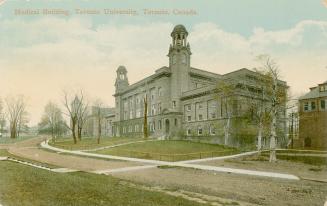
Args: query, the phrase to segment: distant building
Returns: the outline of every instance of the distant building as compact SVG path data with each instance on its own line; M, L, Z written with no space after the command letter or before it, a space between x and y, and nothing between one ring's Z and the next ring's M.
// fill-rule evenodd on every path
M217 143L223 143L224 125L226 121L226 109L223 105L222 98L217 90L218 81L225 81L232 82L235 88L235 97L232 105L233 111L233 120L232 124L234 129L230 132L233 139L233 144L253 144L256 139L256 132L249 132L249 127L245 123L246 120L240 122L238 118L247 110L249 99L254 98L259 98L263 92L260 83L261 79L258 73L249 70L244 68L224 75L214 73L192 67L190 61L192 53L190 45L187 40L188 33L183 25L176 25L171 34L172 42L168 50L169 65L157 69L154 74L130 85L128 79L127 70L124 66L120 66L117 70L117 76L115 84L115 114L111 115L112 121L112 132L114 136L143 136L144 108L144 98L147 98L148 108L148 125L150 136L166 138L178 137L212 139ZM285 134L286 127L285 112L281 111L278 120L278 128L279 134ZM279 81L280 85L286 88L286 82Z
M327 81L322 83L315 87L310 88L310 92L306 94L299 99L299 135L300 147L313 148L320 148L327 149Z
M101 136L114 136L113 131L113 122L115 115L115 108L102 107L100 108L101 116L100 115L101 123L100 121L101 128ZM99 133L98 127L99 125L98 117L97 113L98 111L98 107L94 106L90 106L92 107L88 107L88 116L83 130L83 134L84 136L93 137L97 137Z

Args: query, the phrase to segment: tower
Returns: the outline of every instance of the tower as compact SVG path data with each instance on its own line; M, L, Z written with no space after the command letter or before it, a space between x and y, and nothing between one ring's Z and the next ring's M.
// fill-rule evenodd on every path
M171 34L172 42L170 46L168 55L169 59L169 66L171 70L172 75L171 80L171 89L172 107L178 110L180 106L179 100L181 96L182 92L185 92L189 90L190 80L190 74L189 76L190 68L190 58L191 54L190 46L187 40L188 33L186 29L183 25L178 25L174 27L174 28Z
M129 85L128 79L127 76L127 71L125 67L123 66L119 66L117 70L116 71L117 75L115 83L116 93L118 93L126 89Z

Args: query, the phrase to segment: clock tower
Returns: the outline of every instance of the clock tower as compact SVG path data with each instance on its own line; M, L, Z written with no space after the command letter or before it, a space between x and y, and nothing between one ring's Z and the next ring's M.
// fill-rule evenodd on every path
M180 107L180 103L179 99L181 96L182 92L187 92L190 88L190 74L189 76L190 68L190 58L191 54L190 46L187 40L188 33L186 29L183 25L178 25L174 27L174 28L171 34L172 40L172 44L171 42L168 55L169 59L169 66L172 74L171 79L171 95L173 108L178 109Z

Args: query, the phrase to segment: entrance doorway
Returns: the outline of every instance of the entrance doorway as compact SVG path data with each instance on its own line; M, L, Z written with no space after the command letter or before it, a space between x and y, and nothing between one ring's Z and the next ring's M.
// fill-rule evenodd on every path
M166 136L168 136L170 132L170 124L169 119L166 119L165 122L165 130Z

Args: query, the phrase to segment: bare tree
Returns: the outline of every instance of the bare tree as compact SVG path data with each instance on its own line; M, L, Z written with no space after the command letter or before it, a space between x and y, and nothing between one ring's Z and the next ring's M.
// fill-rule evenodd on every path
M147 98L147 94L146 93L143 100L144 104L144 115L143 130L144 138L146 139L148 138L148 134L147 121L148 102Z
M26 130L28 129L28 125L27 124L29 121L29 115L27 111L23 111L22 114L21 113L18 123L17 136L18 138L23 130L27 131Z
M277 124L278 114L281 109L285 109L286 99L286 90L279 83L280 73L279 68L277 64L270 56L266 55L262 55L257 58L262 63L262 67L257 71L263 76L265 85L266 92L266 96L268 100L268 105L270 113L270 158L269 162L276 162L276 156L277 134Z
M221 99L221 103L224 111L225 124L224 122L224 144L227 145L229 144L230 135L231 125L231 121L233 114L234 91L236 89L235 88L231 82L227 81L219 81L217 87L217 88L219 92L217 97Z
M40 127L44 127L49 128L53 142L55 142L56 135L57 136L59 136L62 130L62 127L65 123L62 114L61 110L58 105L52 102L48 102L44 109L44 112L40 123L39 124Z
M21 124L22 119L25 112L26 105L25 98L22 96L18 96L16 97L7 97L6 100L6 108L8 115L8 119L10 126L10 137L12 138L16 138L18 133L19 133L19 128Z
M94 104L94 115L97 125L97 143L100 144L100 140L102 132L102 128L105 116L105 113L102 107L103 107L103 104L101 100L99 99L97 99Z
M5 115L4 111L3 110L3 102L0 98L0 132L2 136L3 134L4 128L6 124Z
M67 113L64 113L69 117L70 121L69 127L70 131L71 129L72 137L75 145L77 143L76 128L77 127L78 115L79 101L78 103L77 98L75 95L75 99L71 99L69 93L68 95L67 91L64 91L64 101L63 103L67 111Z
M82 132L85 124L89 116L88 113L88 104L82 92L81 91L81 95L79 101L80 101L79 108L77 113L78 117L77 120L78 136L78 140L81 141L82 139Z

